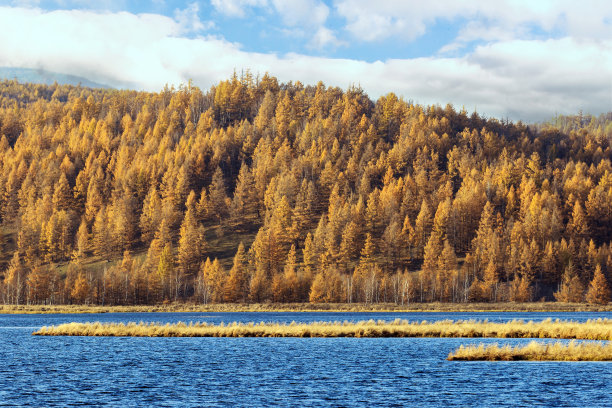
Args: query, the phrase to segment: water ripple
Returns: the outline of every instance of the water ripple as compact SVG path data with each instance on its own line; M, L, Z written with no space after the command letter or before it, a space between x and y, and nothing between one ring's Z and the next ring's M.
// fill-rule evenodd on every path
M461 344L500 341L496 339L395 338L391 339L319 338L136 338L31 337L32 328L70 321L203 321L202 314L176 314L158 315L133 314L16 316L0 316L0 406L101 406L134 407L151 405L165 407L205 406L220 407L284 406L288 407L321 406L381 407L432 406L456 407L463 406L612 406L609 388L612 383L612 366L608 363L510 362L447 362L446 355ZM206 314L206 320L217 323L221 321L364 320L363 314L226 314ZM467 319L475 317L464 314L409 314L409 320ZM478 314L477 318L499 320L516 318L518 314ZM604 314L561 315L551 317L582 319L611 316ZM386 319L405 316L376 314L364 318ZM503 339L512 344L525 344L528 339Z

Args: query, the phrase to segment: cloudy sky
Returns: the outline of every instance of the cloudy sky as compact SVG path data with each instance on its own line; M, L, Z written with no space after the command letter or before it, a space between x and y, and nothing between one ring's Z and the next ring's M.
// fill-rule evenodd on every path
M344 88L352 84L360 85L374 99L390 91L421 104L451 104L489 116L529 121L547 120L557 113L575 113L580 110L595 114L612 111L612 1L479 0L469 1L443 0L430 1L392 0L209 0L198 1L70 0L0 0L0 66L36 68L80 76L116 87L158 91L167 83L177 85L190 80L204 88L229 77L234 70L250 69L254 74L269 72L283 81L298 80L306 84L323 83Z

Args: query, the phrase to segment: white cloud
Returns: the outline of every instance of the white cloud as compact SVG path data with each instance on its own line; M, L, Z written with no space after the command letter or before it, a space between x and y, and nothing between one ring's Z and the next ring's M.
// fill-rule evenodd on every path
M202 22L198 14L199 12L199 6L197 2L192 2L187 8L182 10L176 9L174 13L175 19L182 29L184 33L195 33L210 29L214 27L214 22L210 21Z
M439 20L452 21L463 18L469 18L473 27L465 27L460 36L460 42L476 39L504 39L510 33L524 33L535 27L547 32L558 30L563 34L577 38L589 38L606 39L610 38L610 22L612 18L612 3L605 0L595 0L578 2L571 0L495 0L476 0L468 2L462 2L454 0L415 1L379 0L375 2L368 0L336 0L334 4L335 10L346 22L345 29L357 39L364 41L379 41L391 37L412 41L425 33L429 24Z
M527 29L523 26L519 25L513 26L507 26L497 25L493 26L485 24L480 21L470 21L459 32L459 34L454 41L444 46L440 50L442 53L463 48L467 44L473 41L481 40L486 42L509 41L519 38L523 38L527 36Z
M329 14L329 9L325 4L318 0L272 0L272 4L277 12L281 17L284 23L288 26L320 26L324 24Z
M479 47L464 57L436 57L368 62L346 59L335 59L294 54L279 55L247 52L238 45L216 37L185 38L179 20L159 15L81 11L60 11L46 12L36 9L14 8L0 8L0 65L39 68L86 77L95 81L122 87L131 87L156 91L167 83L177 85L191 79L204 89L229 76L234 69L250 69L255 73L270 72L282 81L297 80L312 84L321 80L330 85L345 87L358 82L373 99L390 91L421 103L452 103L470 110L475 107L485 115L527 120L549 119L556 113L573 113L581 109L586 112L597 113L612 110L612 40L590 41L567 38L548 40L507 40ZM333 41L333 34L320 32L321 42Z
M219 12L225 15L232 17L238 17L242 18L246 16L246 10L250 8L257 7L266 7L268 4L267 0L211 0L211 5Z
M334 5L337 13L346 20L346 28L355 38L365 41L378 41L393 36L397 36L407 41L411 41L425 33L427 24L436 18L453 14L457 8L456 2L450 2L445 8L442 1L431 1L427 2L382 0L374 2L367 0L337 0Z
M337 48L337 47L347 45L346 43L338 39L332 30L322 26L318 28L307 46L312 49Z

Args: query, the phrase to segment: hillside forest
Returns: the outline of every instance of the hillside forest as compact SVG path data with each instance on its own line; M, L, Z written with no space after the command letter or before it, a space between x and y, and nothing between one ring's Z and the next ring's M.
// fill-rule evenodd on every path
M21 84L16 81L0 81L0 301L7 304L151 304L163 302L396 302L550 301L608 303L612 275L612 112L596 117L590 115L558 116L545 124L529 125L486 117L450 106L421 106L390 93L373 102L362 89L283 83L268 74L260 77L245 71L204 91L189 84L155 93L56 85Z

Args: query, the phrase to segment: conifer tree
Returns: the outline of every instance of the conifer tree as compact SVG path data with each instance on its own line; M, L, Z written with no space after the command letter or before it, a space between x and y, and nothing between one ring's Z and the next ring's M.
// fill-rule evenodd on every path
M482 302L484 299L484 295L482 289L482 282L479 278L475 278L471 283L468 289L467 297L469 301L474 302Z
M111 235L109 229L109 221L106 207L101 207L95 218L92 235L93 247L94 254L101 257L110 257L111 253Z
M57 285L55 272L45 265L36 265L27 277L28 295L28 302L36 304L50 304L54 298L57 290Z
M412 245L414 241L415 233L414 229L411 223L410 216L406 215L403 222L402 229L400 237L398 244L402 250L402 263L405 265L409 263L412 259Z
M438 265L438 260L440 257L442 249L442 242L437 234L432 233L424 249L423 263L419 274L419 278L422 285L422 290L428 294L427 299L432 300L436 296L436 292L439 288L436 287L436 276Z
M440 259L444 248L444 241L446 241L446 230L450 213L451 203L449 199L439 203L439 205L435 215L432 230L424 250L422 268L420 274L420 279L424 286L423 291L432 292L428 294L434 299L441 290L444 279L441 279L441 272L438 268Z
M233 260L233 264L228 279L226 289L226 301L233 302L244 302L248 299L249 285L246 254L244 245L241 241Z
M457 257L454 249L448 240L445 238L442 251L438 260L438 271L437 275L438 285L440 292L440 299L444 301L451 301L453 292L457 283L454 282L457 271Z
M104 199L101 191L99 185L98 180L92 178L89 183L87 191L87 196L85 204L85 215L88 222L92 222L95 218L104 204Z
M212 286L210 278L211 272L212 263L208 257L204 262L201 263L199 272L196 280L194 289L195 295L202 303L206 304L211 302L211 298Z
M112 229L111 233L113 244L111 246L116 254L119 254L126 250L130 250L134 244L137 232L137 227L138 219L136 213L136 201L129 189L123 189L113 204L109 215Z
M511 300L517 302L527 302L532 300L533 292L531 285L531 281L528 276L515 276L513 283L511 294Z
M401 227L398 221L397 217L395 217L386 228L383 234L381 244L385 257L386 270L394 270L400 264L401 238Z
M292 245L287 256L283 272L275 275L272 281L272 293L274 301L279 302L293 302L297 301L297 292L299 288L299 283L296 271L296 250L295 245Z
M285 296L288 302L295 302L299 301L300 280L297 273L297 253L295 245L293 244L290 249L288 253L284 268L284 279L286 286L286 292Z
M6 288L7 298L8 302L14 304L20 304L25 302L26 298L25 294L27 274L26 269L18 252L16 251L10 261L9 266L5 274L4 284Z
M167 299L171 298L173 294L171 290L172 279L174 276L175 271L174 258L172 251L172 247L170 243L169 243L164 246L162 251L159 257L159 261L157 265L157 274L162 283L164 293L164 297Z
M563 276L563 280L558 291L554 295L557 301L564 302L582 302L584 298L584 287L575 271L571 261L565 269Z
M204 242L204 229L197 221L195 214L195 195L192 190L187 203L187 210L180 229L180 236L178 246L178 267L183 274L189 276L195 276L198 270L200 262L202 261L205 243Z
M73 197L72 190L69 185L68 181L65 174L61 173L60 177L57 183L56 183L53 195L53 204L55 209L59 211L63 210L66 211L72 208Z
M90 249L90 243L89 234L86 221L83 217L79 226L76 237L76 251L75 256L81 259L84 258Z
M79 273L74 283L74 285L70 293L72 300L77 304L83 304L88 303L88 301L90 290L90 286L88 281L84 273Z
M229 211L231 220L231 225L241 231L250 230L256 226L258 222L258 207L257 198L254 193L255 189L255 181L250 170L247 165L243 162L239 172L236 186Z
M211 301L218 303L223 301L226 293L225 294L226 283L227 279L226 272L221 265L216 257L210 266L208 278L211 291Z
M484 280L482 285L483 289L483 293L484 297L491 301L497 301L497 295L499 280L499 274L498 269L494 261L491 259L488 264L485 270L484 275Z
M544 250L544 253L542 257L542 265L543 283L547 283L550 284L558 282L561 274L559 270L560 268L558 264L558 255L556 247L553 245L552 241L548 241Z
M156 231L161 223L162 213L162 208L161 199L154 185L148 192L145 198L140 219L140 229L142 233L141 238L143 243L148 244L153 240Z
M276 106L275 116L276 122L276 126L278 133L281 137L286 137L288 132L291 119L291 99L289 93L286 91L281 93L283 96Z
M597 304L606 304L610 302L611 298L611 293L609 285L602 271L601 265L597 264L594 275L593 279L590 283L586 296L587 302Z
M357 224L353 221L350 221L347 225L342 235L339 251L340 258L342 263L347 270L350 262L356 257L357 251L357 244L359 236Z
M477 267L481 274L487 265L491 256L490 251L491 247L491 243L494 238L494 217L493 208L490 202L487 201L482 211L476 236L472 242L472 253L475 257Z
M220 226L222 220L228 215L228 206L229 198L227 197L226 186L221 168L217 167L213 176L212 181L209 187L208 202L209 207L208 212Z
M442 201L439 204L434 217L432 229L432 234L435 234L442 242L447 238L447 234L446 236L452 205L450 199L446 200Z
M310 303L320 303L325 301L326 297L326 289L325 274L321 271L316 274L312 283L309 298Z
M256 268L252 278L250 282L250 286L249 297L251 301L256 302L263 302L269 299L270 295L270 281L269 277L264 268L260 266Z
M286 196L283 196L274 209L269 224L269 233L275 238L277 246L270 247L270 256L273 257L273 264L281 265L291 244L294 239L292 217L292 211Z
M570 221L567 226L568 232L575 241L579 241L588 237L589 233L586 217L579 201L576 199L573 209Z
M275 113L275 109L276 105L273 93L268 89L265 94L260 107L257 115L254 121L254 124L259 131L263 131L268 128L269 125L274 117Z
M342 281L337 271L333 267L323 268L323 269L317 273L313 281L309 297L309 301L312 303L323 303L321 302L329 303L338 302L341 300L342 288Z
M304 274L306 279L311 280L314 278L316 263L316 254L313 241L312 234L308 233L304 242L304 247L302 251L302 255Z
M422 200L421 208L416 219L414 230L413 244L416 250L418 258L422 258L424 248L428 240L429 236L431 232L432 224L432 220L430 208L425 200Z
M370 266L374 264L375 248L371 234L367 232L365 239L364 245L361 252L360 263L361 264L366 266Z

